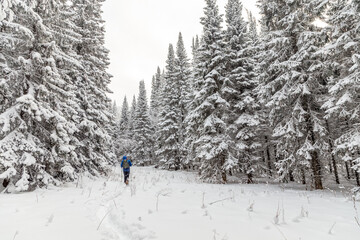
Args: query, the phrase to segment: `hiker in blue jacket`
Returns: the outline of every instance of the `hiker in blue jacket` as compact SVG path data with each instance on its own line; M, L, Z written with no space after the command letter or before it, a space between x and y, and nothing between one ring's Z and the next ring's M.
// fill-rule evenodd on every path
M131 161L125 156L123 156L123 159L121 163L121 168L123 168L124 178L124 183L127 184L129 183L129 180L128 179L130 175L130 168L132 165Z

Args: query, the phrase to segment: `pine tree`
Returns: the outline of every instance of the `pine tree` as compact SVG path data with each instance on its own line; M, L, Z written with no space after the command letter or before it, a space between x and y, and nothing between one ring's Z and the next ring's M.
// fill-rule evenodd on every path
M120 133L121 137L126 137L128 134L129 123L130 117L129 108L126 96L125 95L124 100L122 106L121 114L120 119L119 125Z
M120 157L124 155L130 156L135 146L135 142L130 128L132 127L131 121L131 114L129 110L129 106L127 101L127 97L125 95L124 100L122 106L120 119L117 125L118 133L115 142L116 147L115 148L116 156L120 156Z
M81 104L82 115L78 125L80 131L77 137L81 142L78 153L89 169L94 175L98 172L104 172L108 162L113 162L114 156L110 150L112 145L111 137L108 131L109 127L113 124L110 109L111 100L106 95L111 91L107 88L110 81L110 75L106 72L108 65L108 51L104 46L104 37L105 31L101 14L101 7L104 0L73 0L73 8L78 12L74 21L79 30L81 37L81 42L75 46L76 52L79 57L79 61L84 68L82 72L80 72L74 76L74 82L76 83L77 99Z
M360 144L359 96L360 90L357 78L358 79L360 75L359 67L360 59L359 55L360 37L359 21L360 11L360 3L356 1L339 0L332 3L328 22L331 27L331 42L325 46L321 52L326 59L325 64L330 73L328 84L330 96L323 106L327 113L327 120L329 125L336 126L332 131L335 137L330 136L329 143L332 161L332 166L334 170L336 180L339 184L336 161L333 151L340 156L345 163L348 178L350 178L349 168L352 167L355 171L356 180L358 185L360 185L359 173L360 163L359 159L360 153L359 142Z
M257 105L254 96L253 90L256 86L254 68L254 61L251 54L252 42L249 36L250 35L247 29L247 25L242 16L243 7L239 0L229 0L226 6L226 17L227 29L224 34L225 45L226 47L224 59L226 59L226 64L224 65L226 76L224 79L224 87L222 91L224 98L230 105L229 112L223 116L223 120L230 126L227 132L232 138L236 139L236 151L232 150L239 160L240 169L247 174L249 183L252 183L252 176L258 166L258 162L259 158L257 152L259 145L256 129L259 124L259 120L256 114Z
M152 78L151 94L150 101L150 106L149 113L150 111L151 122L154 124L152 125L156 125L156 121L157 109L157 89L158 91L156 84L156 79L154 75Z
M255 17L253 16L252 12L248 11L248 19L249 25L248 27L249 37L254 45L255 44L258 42L259 38L257 30L257 21Z
M73 101L74 93L72 82L67 78L63 77L56 62L60 58L65 59L66 54L56 45L54 32L51 28L50 16L58 16L58 12L62 6L59 1L54 1L51 5L47 2L37 2L30 5L26 2L14 2L10 6L12 14L2 19L1 23L2 31L9 31L9 35L13 37L13 43L2 37L0 46L8 46L8 50L4 50L3 65L5 71L0 71L6 74L2 80L2 84L7 92L3 92L5 103L1 110L0 122L3 127L1 134L1 147L0 151L1 157L0 170L2 170L1 178L5 178L7 182L14 184L16 191L24 191L32 188L75 178L75 170L81 169L77 161L77 156L73 152L78 142L74 134L78 130L70 118L75 112L76 107Z
M116 121L119 120L119 111L116 101L114 101L112 107L111 112L112 110L112 112L115 117Z
M128 128L131 136L129 137L133 138L134 136L134 124L136 113L137 104L136 100L136 96L134 94L133 99L131 105L131 107L129 115L129 124Z
M161 71L159 67L158 66L156 74L153 76L152 83L152 88L150 104L150 114L152 123L154 128L156 129L157 127L158 122L159 118L159 114L161 106L161 87L162 89L161 82Z
M192 45L192 66L195 67L196 65L195 61L197 54L197 50L199 49L200 45L199 38L197 34L195 38L193 38Z
M140 81L139 92L136 107L135 117L133 120L134 124L133 128L134 136L136 143L133 154L133 157L138 164L142 165L146 165L151 164L153 151L153 141L152 134L153 134L148 110L148 106L144 81Z
M306 168L312 169L312 177L315 189L322 189L322 165L321 158L326 148L324 137L326 133L318 99L324 89L321 74L317 71L320 64L314 53L325 43L320 30L312 23L316 18L320 17L326 7L324 1L307 1L286 3L282 1L274 0L270 1L258 1L263 16L262 23L265 30L263 42L263 49L261 66L259 70L259 78L261 86L260 94L270 111L269 121L275 126L274 136L278 138L277 153L280 159L277 163L278 168L283 177L289 173L291 178L295 175L300 177Z
M178 114L179 112L178 121L179 127L177 137L178 135L179 153L179 157L183 164L186 159L187 151L185 144L185 119L188 113L188 109L190 104L191 98L191 79L192 75L190 62L187 56L186 50L184 45L183 38L181 32L179 34L176 51L175 66L175 72L174 76L178 87L177 95L178 101Z
M219 13L219 9L215 0L206 0L206 6L204 9L205 16L200 19L203 26L203 40L198 52L198 61L195 70L194 98L191 104L191 109L186 119L187 129L187 136L186 145L190 151L189 156L193 163L200 163L200 178L208 182L223 183L227 181L227 172L236 165L236 160L231 153L230 148L231 140L226 132L227 126L222 117L228 110L229 104L222 96L224 85L224 79L222 75L224 54L224 47L222 29L221 30L222 17Z
M106 166L113 158L110 147L111 139L110 133L113 119L110 101L106 96L110 76L106 73L107 59L107 51L103 47L104 32L100 13L101 1L73 1L73 5L61 0L45 1L6 1L1 2L0 30L10 38L0 38L0 46L2 50L0 57L0 72L1 91L0 124L2 128L0 132L0 166L1 178L15 187L15 191L23 191L52 183L73 180L82 172L87 171L93 174L104 173Z
M157 157L164 168L176 170L180 168L180 147L179 139L180 109L180 84L176 71L175 53L172 45L170 43L169 48L168 57L167 61L165 79L161 96L162 102L162 107L159 122L157 136L158 145L158 149L156 152Z

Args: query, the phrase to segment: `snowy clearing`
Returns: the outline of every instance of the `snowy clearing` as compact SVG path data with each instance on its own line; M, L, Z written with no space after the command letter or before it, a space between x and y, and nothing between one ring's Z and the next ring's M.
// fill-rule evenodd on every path
M267 184L249 185L232 184L226 185L214 185L198 183L195 173L174 172L162 171L151 168L141 168L133 167L130 186L124 186L120 169L116 168L108 179L87 180L80 181L78 185L72 184L63 187L18 194L0 194L0 232L1 240L55 240L59 239L88 240L107 239L111 240L174 239L214 239L225 240L236 239L257 240L266 239L283 240L287 239L302 240L354 240L359 238L360 228L355 222L356 212L355 207L360 210L359 202L354 206L354 201L348 196L340 192L295 190Z

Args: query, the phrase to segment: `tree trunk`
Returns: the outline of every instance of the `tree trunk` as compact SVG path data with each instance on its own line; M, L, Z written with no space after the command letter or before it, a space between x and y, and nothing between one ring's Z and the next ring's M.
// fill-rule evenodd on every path
M306 185L306 177L304 168L301 168L302 178L302 184L305 185Z
M311 162L310 162L314 180L315 185L315 189L323 189L322 180L320 159L319 158L318 153L316 150L310 152L311 158ZM307 132L309 135L311 144L314 145L315 143L315 136L313 126L311 119L309 105L308 101L308 97L304 97L303 102L302 101L303 109L308 113L305 115Z
M357 185L358 186L360 186L359 172L356 170L355 169L355 174Z
M349 166L348 162L345 162L346 171L347 175L347 179L350 180L351 178L350 173Z
M268 169L268 173L271 178L272 175L271 159L270 155L269 144L268 136L265 135L266 150L267 160Z
M252 173L248 173L247 175L248 179L247 182L248 184L252 184L253 182L253 174Z
M310 155L312 155L311 166L313 170L315 186L315 189L323 189L322 180L321 171L321 167L320 162L318 157L318 153L315 151Z
M333 151L334 149L332 140L330 136L331 136L331 133L328 121L326 121L327 130L329 134L329 138L328 141L330 149L331 158L333 171L334 172L335 180L337 184L340 184L339 176L338 175L338 171L334 154L333 155ZM330 166L330 168L332 171L331 167L331 163Z
M356 180L357 186L360 186L360 181L358 169L354 169L354 172ZM355 164L353 161L353 166L355 166Z
M225 184L227 181L227 175L225 171L223 171L222 174L222 179Z
M277 146L275 143L274 148L274 153L275 161L278 162L279 158L278 160L277 151Z
M223 183L227 183L227 174L225 170L222 170L221 175L223 182ZM220 155L221 163L221 167L224 166L225 162L225 157L227 157L223 154Z
M292 170L289 170L289 178L290 182L294 182L295 181L294 177L293 172Z

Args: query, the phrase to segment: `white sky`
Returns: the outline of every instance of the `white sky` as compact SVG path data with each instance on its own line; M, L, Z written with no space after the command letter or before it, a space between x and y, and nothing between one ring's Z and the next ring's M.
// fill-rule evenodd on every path
M114 76L111 83L110 88L114 93L110 97L116 101L118 106L122 104L124 96L126 95L130 104L133 94L137 95L139 82L141 80L145 80L148 100L150 98L151 88L151 79L159 65L162 70L165 65L169 43L176 45L178 34L181 30L185 43L188 49L188 56L191 58L190 48L192 39L196 34L201 35L202 31L202 27L200 23L200 18L203 14L204 0L107 0L102 8L104 12L103 17L106 22L106 46L110 51L110 65L109 72ZM257 16L258 10L255 5L257 0L243 0L243 5ZM217 0L221 11L223 13L227 0Z

